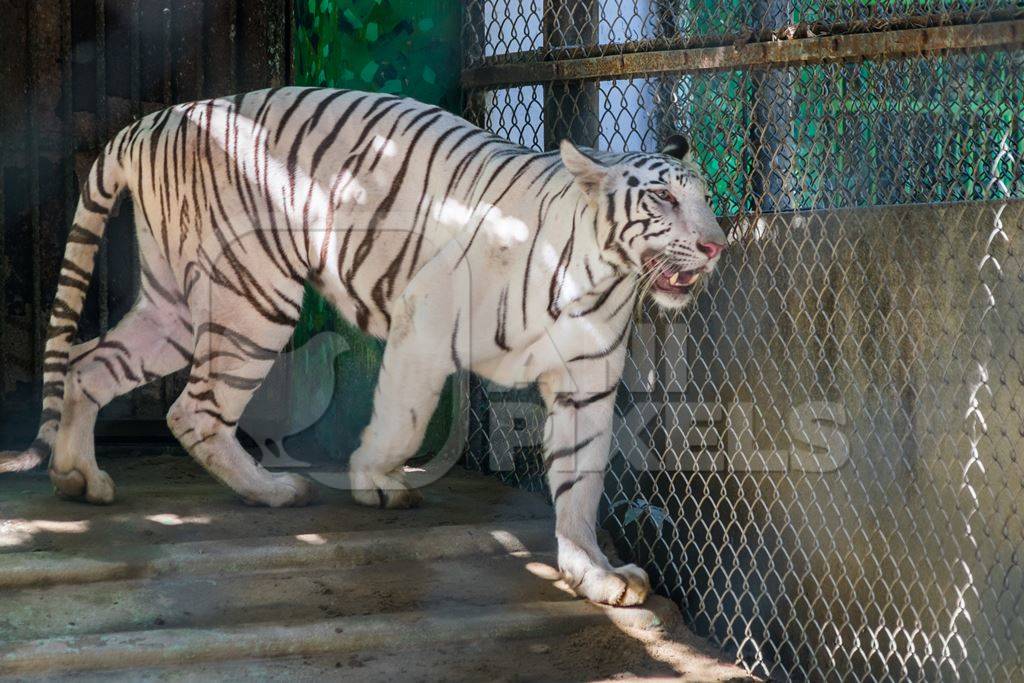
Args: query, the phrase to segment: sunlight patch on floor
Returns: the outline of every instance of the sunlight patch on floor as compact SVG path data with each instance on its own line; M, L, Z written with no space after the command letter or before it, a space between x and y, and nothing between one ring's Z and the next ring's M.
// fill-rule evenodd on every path
M12 547L28 543L35 535L42 533L79 534L89 530L89 522L84 520L74 521L40 520L14 519L0 522L0 547Z

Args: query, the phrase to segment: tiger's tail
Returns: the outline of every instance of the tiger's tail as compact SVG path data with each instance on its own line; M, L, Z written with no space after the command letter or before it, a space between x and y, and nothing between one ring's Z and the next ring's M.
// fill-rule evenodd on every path
M127 131L123 131L106 146L92 166L89 176L83 187L72 226L69 232L54 302L51 312L43 362L42 410L36 439L25 450L0 452L0 473L30 470L49 458L58 433L63 405L65 381L69 366L70 354L100 245L108 220L115 208L120 195L126 187L124 171L116 150Z

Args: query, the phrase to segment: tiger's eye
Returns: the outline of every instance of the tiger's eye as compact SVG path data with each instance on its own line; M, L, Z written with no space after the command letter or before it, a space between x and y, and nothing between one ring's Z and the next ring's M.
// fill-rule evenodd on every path
M675 197L666 189L658 189L653 191L653 194L660 200L672 203L673 205L677 203Z

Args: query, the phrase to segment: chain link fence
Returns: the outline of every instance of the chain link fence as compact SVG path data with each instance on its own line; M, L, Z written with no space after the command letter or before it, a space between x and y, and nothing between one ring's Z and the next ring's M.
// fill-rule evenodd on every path
M1024 176L1024 12L1018 3L957 1L469 0L464 23L466 116L501 136L534 148L551 148L562 137L604 149L655 151L668 133L685 131L712 186L714 206L733 243L691 307L673 319L648 309L633 332L626 375L617 397L615 437L602 517L622 556L647 568L657 590L677 600L690 624L754 672L781 680L1024 680L1024 495ZM476 383L473 389L470 464L520 486L544 490L540 454L545 412L535 392Z

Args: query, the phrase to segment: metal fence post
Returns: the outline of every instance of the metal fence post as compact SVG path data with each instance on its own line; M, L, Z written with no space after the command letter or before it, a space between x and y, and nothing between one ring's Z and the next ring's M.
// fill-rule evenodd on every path
M764 213L789 210L793 208L788 192L792 191L790 169L793 162L793 140L789 128L794 120L793 109L794 69L763 69L753 73L754 86L749 149L755 150L754 167L751 173L751 197L755 204L749 209ZM758 0L754 5L755 17L759 17L763 29L789 24L792 13L792 0Z
M544 149L555 149L563 139L568 139L579 145L596 148L599 136L599 83L591 81L585 82L553 82L546 85L544 92ZM596 44L598 34L599 6L596 0L545 0L543 12L543 38L545 49L549 54L557 55L561 49Z

